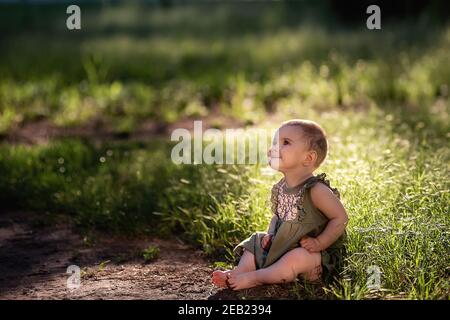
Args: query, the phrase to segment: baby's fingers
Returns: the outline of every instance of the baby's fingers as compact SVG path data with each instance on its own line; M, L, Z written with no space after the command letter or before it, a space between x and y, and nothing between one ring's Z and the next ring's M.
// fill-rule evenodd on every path
M263 248L266 247L267 243L267 238L263 237L265 238L262 238L261 243L261 245Z
M310 238L307 236L303 236L305 237L301 238L299 242L304 242L308 240Z
M312 244L311 241L307 240L303 240L301 243L301 246L306 249L309 250L313 249L312 248Z

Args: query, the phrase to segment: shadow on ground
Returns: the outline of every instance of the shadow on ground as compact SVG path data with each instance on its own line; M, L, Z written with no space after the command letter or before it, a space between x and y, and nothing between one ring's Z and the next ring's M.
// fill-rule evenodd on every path
M195 299L224 300L247 299L293 299L292 284L268 286L235 292L227 289L219 289L210 284L210 275L213 270L211 262L207 260L203 252L190 247L178 239L138 238L124 238L101 235L81 236L70 223L59 218L52 218L31 212L13 211L1 211L0 216L0 299ZM78 265L81 270L81 286L77 289L67 289L67 281L70 276L66 271L69 265ZM160 256L154 261L146 264L142 256L142 250L150 245L157 246L160 250Z

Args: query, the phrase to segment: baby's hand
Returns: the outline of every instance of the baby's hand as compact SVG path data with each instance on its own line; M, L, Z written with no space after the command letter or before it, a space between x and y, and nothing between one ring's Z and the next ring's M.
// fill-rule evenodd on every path
M270 247L273 235L271 234L265 234L261 240L261 246L264 250L268 251Z
M310 252L320 252L321 250L321 245L318 239L317 238L309 237L305 236L307 237L303 237L300 241L301 246L306 249Z

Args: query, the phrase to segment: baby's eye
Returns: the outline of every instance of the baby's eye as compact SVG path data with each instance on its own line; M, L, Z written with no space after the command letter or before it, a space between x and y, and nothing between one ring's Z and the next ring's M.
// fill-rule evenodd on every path
M283 143L283 145L289 145L290 144L288 140L284 140Z

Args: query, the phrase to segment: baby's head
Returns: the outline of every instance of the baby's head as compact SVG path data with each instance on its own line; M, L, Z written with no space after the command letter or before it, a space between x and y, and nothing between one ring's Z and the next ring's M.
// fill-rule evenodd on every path
M295 170L313 171L319 167L326 157L328 149L328 145L325 132L322 127L315 122L307 120L295 119L282 123L281 127L276 131L272 146L268 153L269 161L269 165L274 169L284 172Z

